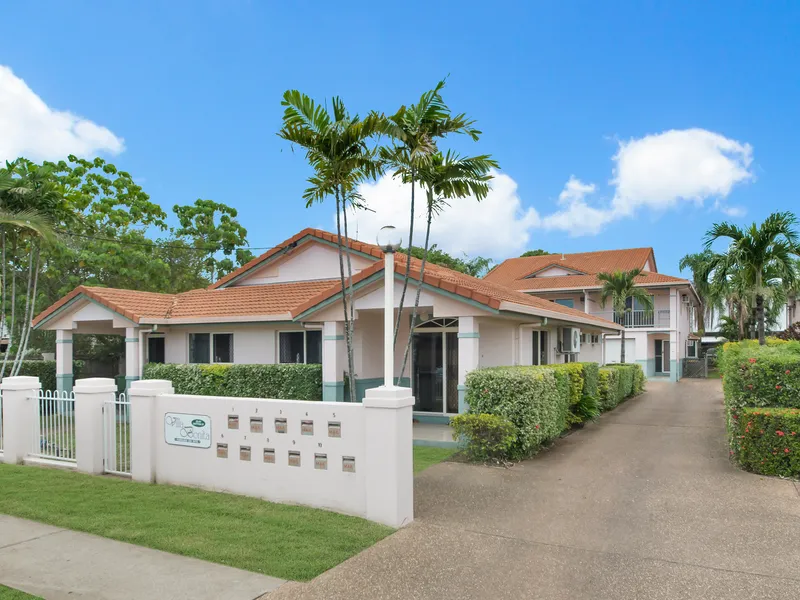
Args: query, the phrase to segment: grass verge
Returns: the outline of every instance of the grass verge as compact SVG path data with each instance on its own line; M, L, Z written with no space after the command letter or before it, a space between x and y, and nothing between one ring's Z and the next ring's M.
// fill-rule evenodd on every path
M144 484L116 478L92 476L59 470L0 464L0 513L11 515L182 555L193 557L285 579L307 581L367 548L391 533L392 529L363 519L311 508L272 503L252 498L177 486Z
M414 454L414 473L417 474L431 466L447 459L456 453L457 449L453 448L445 448L422 446L414 446L413 450Z
M0 584L0 600L44 600L38 596L34 596L18 590Z

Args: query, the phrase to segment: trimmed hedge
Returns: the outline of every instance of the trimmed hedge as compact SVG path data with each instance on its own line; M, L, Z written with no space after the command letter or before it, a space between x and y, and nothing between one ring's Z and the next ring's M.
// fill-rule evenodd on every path
M566 417L565 426L582 423L596 418L600 413L598 391L598 380L599 366L595 363L581 363L577 362L526 367L521 368L540 369L545 369L554 371L559 382L560 393L567 393L569 410Z
M620 390L619 378L620 372L618 369L613 369L604 367L599 370L599 400L600 410L604 412L611 410L619 404L620 400L619 394Z
M450 424L453 430L453 440L459 440L467 456L471 460L479 462L491 461L502 462L516 441L516 427L508 420L500 416L489 414L460 414L451 419Z
M466 375L466 398L470 414L489 414L499 416L511 422L516 429L516 439L509 449L508 457L514 459L523 458L533 453L542 445L560 435L564 428L568 411L568 395L559 391L554 370L548 369L536 369L529 367L500 367L475 370Z
M643 369L638 363L615 363L605 365L604 368L609 368L619 370L619 379L618 402L629 397L640 393L644 391L646 379Z
M272 364L266 365L244 364L162 364L150 363L144 366L143 379L163 379L171 381L176 393L183 394L242 397L286 399L318 401L322 400L322 365L302 364Z
M800 408L800 342L794 341L771 340L767 346L759 346L757 342L749 341L724 344L720 364L723 377L723 384L727 405L732 408L748 406L755 407L775 407Z
M23 360L20 367L18 375L23 376L31 376L38 377L43 390L48 391L53 391L57 389L56 366L56 361L34 360ZM84 362L76 359L73 363L73 380L76 380L82 376L82 371L84 366ZM5 377L10 373L12 361L10 357L2 376Z
M745 407L731 412L729 421L731 432L731 453L734 458L744 469L761 474L788 477L800 477L800 409L790 408L761 408Z

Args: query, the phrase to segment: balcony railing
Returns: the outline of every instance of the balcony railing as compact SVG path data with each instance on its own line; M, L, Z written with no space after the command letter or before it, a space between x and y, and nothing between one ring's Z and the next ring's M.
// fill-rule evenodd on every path
M615 311L592 313L608 320L612 320L618 324L623 325L628 328L667 327L670 325L670 313L669 309L658 309L653 311L635 310L619 313Z

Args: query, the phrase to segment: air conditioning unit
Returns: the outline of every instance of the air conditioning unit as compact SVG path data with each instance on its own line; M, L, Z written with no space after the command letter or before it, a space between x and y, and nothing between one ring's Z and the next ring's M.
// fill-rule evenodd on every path
M569 354L580 352L580 329L572 327L566 327L561 329L561 347L562 353Z

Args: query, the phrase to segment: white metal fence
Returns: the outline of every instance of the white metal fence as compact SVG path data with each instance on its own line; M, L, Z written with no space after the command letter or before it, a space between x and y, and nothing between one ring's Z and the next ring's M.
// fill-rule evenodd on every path
M130 448L131 444L130 427L130 402L124 393L117 395L113 400L104 402L103 413L103 429L104 469L105 473L129 477L131 473L131 453Z
M74 395L70 392L46 391L40 390L35 398L38 403L38 417L34 422L34 430L32 434L32 446L30 455L39 458L74 464L76 461L75 444Z

